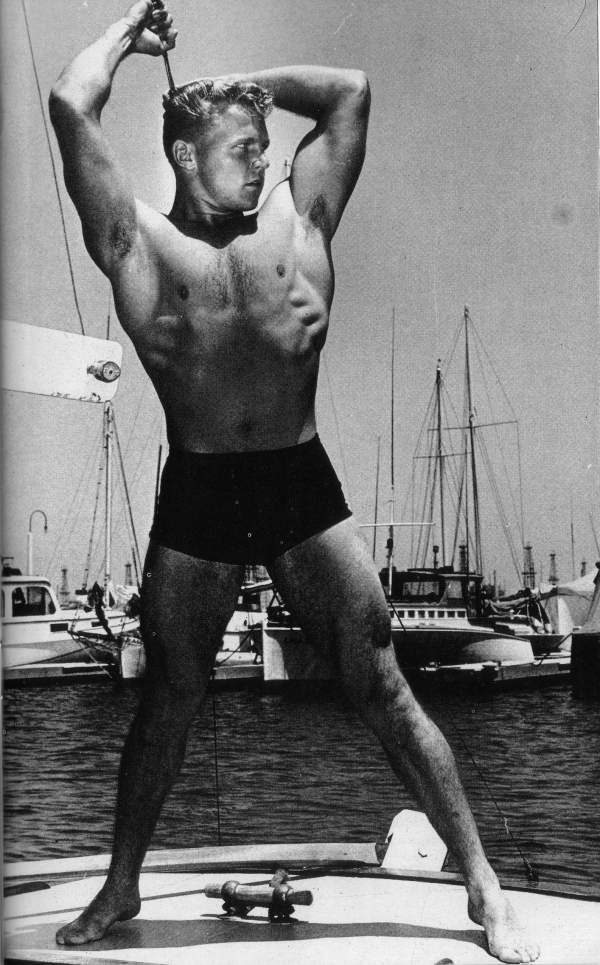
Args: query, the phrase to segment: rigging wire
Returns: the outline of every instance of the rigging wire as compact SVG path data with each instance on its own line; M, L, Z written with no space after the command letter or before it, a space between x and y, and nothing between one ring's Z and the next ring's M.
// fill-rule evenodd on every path
M453 720L452 715L448 715L446 718L452 729L460 741L490 799L495 807L502 821L507 836L515 848L520 857L525 869L527 878L530 882L535 882L539 881L539 874L535 866L525 855L515 836L510 827L507 816L503 812L481 767L476 760L472 753L470 748L461 731Z
M113 421L113 425L122 483L124 492L132 540L135 551L134 554L134 565L139 585L139 574L141 571L141 559L139 547L127 482L124 465L123 457L115 418Z
M31 35L28 17L24 0L20 0L23 13L37 92L48 149L62 226L69 271L75 306L82 334L85 335L85 329L76 289L73 266L67 232L63 206L59 188L59 183L46 116Z
M48 574L55 564L58 554L59 549L62 544L69 521L71 522L71 526L67 539L71 537L74 529L73 518L77 519L81 511L80 504L85 497L93 469L94 459L96 452L95 444L89 447L87 458L82 472L80 476L78 485L70 504L70 514L65 516L62 524L56 538L47 567Z
M515 848L524 866L527 878L531 882L539 882L539 874L534 864L526 857L509 824L507 817L504 813L482 769L476 760L468 744L461 731L455 723L451 714L444 717L450 725L457 736L470 760L477 775L500 817L506 834L512 844ZM402 632L406 634L407 630L391 597L384 587L387 604L395 616Z
M97 518L100 496L104 474L104 459L102 454L98 468L96 490L89 542L84 571L82 579L82 587L87 588L93 550ZM104 424L102 427L102 441L104 438Z
M326 355L324 352L322 356L333 414L342 467L344 478L344 487L345 491L348 495L348 501L352 504L351 494L349 484L347 467L345 457L345 450L341 441L341 435L338 417L332 387Z
M212 710L213 732L214 758L214 771L216 804L217 834L218 845L221 846L222 841L221 830L220 793L219 765L218 760L218 743L216 703L214 686L212 689ZM214 667L212 673L214 679Z
M505 420L497 423L490 423L488 427L493 428L496 441L495 448L499 455L506 485L512 503L514 515L516 520L521 542L524 546L524 528L523 499L521 473L520 446L517 446L518 466L518 473L517 484L519 492L519 498L518 505L510 473L508 469L502 436L499 430L500 425L507 425L513 423L518 427L516 420ZM480 338L475 338L474 347L480 367L480 373L486 395L490 413L493 414L493 408L491 394L480 352L482 345ZM478 441L482 437L479 432Z

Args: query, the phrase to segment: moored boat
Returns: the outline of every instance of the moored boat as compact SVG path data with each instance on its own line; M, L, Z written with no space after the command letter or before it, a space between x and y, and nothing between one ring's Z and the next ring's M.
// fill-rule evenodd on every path
M86 653L86 645L83 637L77 635L86 632L105 640L109 639L106 628L115 635L132 630L137 626L137 618L128 616L123 609L111 607L103 608L104 623L94 607L79 605L71 609L61 606L50 580L44 577L23 575L13 569L11 574L2 575L2 663L5 672L16 668L59 660L63 661L84 658Z

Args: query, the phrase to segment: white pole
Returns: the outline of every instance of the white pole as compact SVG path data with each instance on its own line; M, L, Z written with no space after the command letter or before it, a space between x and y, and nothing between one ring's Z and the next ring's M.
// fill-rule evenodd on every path
M34 576L33 563L33 539L32 524L34 516L38 513L43 516L44 522L44 532L47 532L48 526L46 513L42 510L36 509L31 512L29 519L29 523L27 537L27 575Z

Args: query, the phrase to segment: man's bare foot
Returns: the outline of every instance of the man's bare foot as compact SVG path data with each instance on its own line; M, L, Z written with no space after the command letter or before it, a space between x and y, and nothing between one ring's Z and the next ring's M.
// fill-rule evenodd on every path
M540 954L540 948L536 941L532 940L520 924L512 906L499 887L497 884L488 890L480 901L476 902L469 898L468 909L469 916L473 922L482 926L485 930L490 954L507 963L526 963L536 961Z
M125 896L109 892L105 885L88 907L76 920L60 928L56 935L57 943L63 945L78 945L101 939L109 928L116 922L128 920L136 916L139 912L141 905L138 891L130 892Z

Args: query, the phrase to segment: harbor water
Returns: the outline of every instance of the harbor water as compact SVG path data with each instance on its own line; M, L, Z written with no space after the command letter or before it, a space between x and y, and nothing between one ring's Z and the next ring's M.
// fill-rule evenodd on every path
M153 849L248 842L382 840L395 812L416 803L392 774L381 748L340 695L334 692L310 694L239 691L212 695L194 724L182 773L164 808L151 845ZM491 862L501 876L526 882L524 857L538 872L541 887L561 885L600 892L600 704L575 700L565 683L545 690L488 695L431 695L422 701L451 744ZM26 860L109 852L120 748L140 694L135 687L118 686L106 678L78 684L8 690L4 698L4 741L5 861Z

